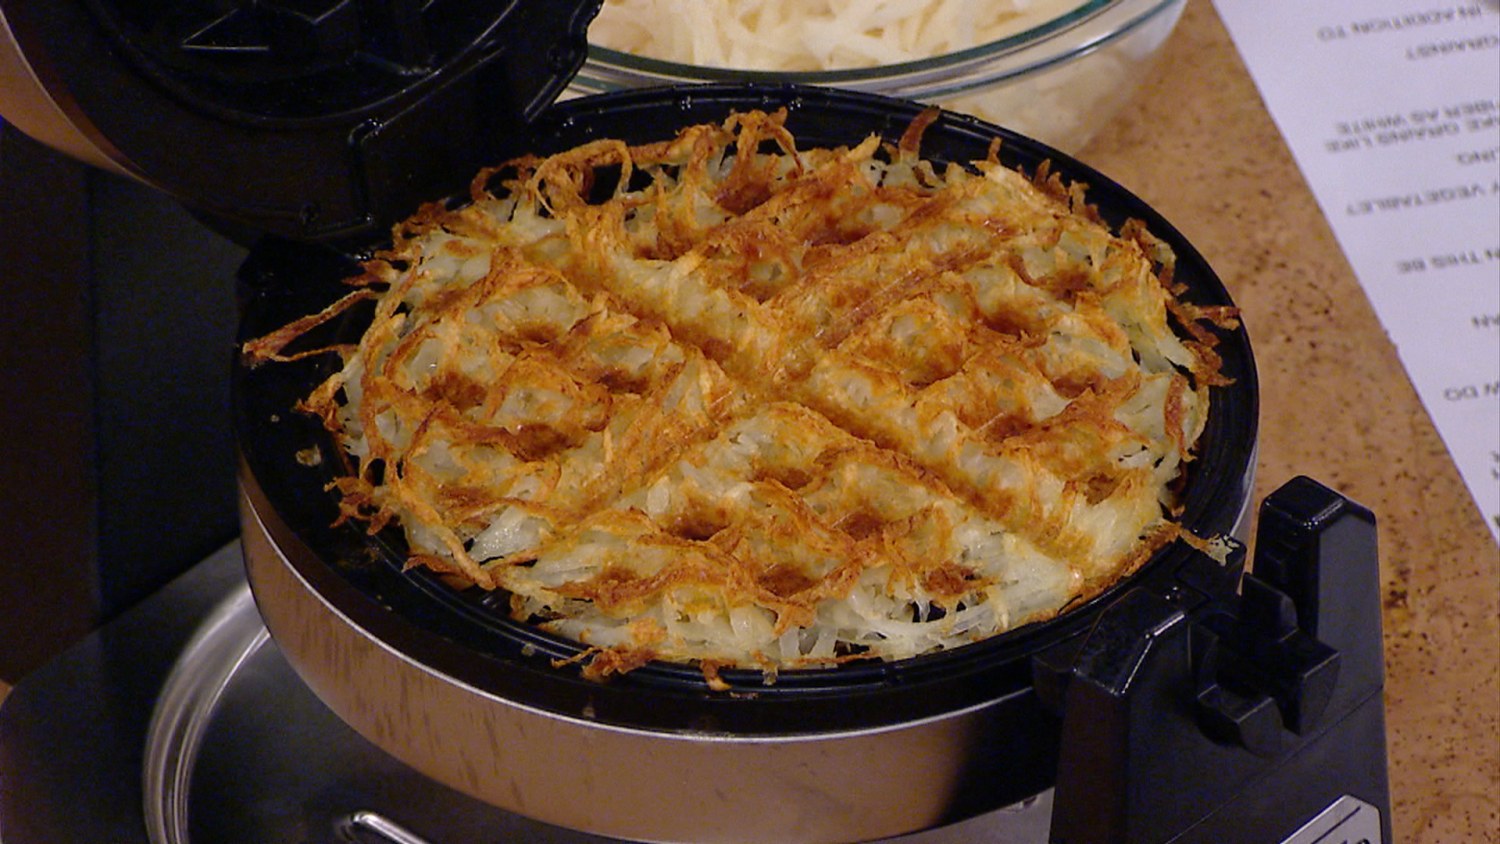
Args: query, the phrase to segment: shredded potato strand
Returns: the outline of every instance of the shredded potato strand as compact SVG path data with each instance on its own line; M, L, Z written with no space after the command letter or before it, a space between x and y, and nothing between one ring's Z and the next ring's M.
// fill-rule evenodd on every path
M413 563L479 588L509 590L512 614L588 645L584 673L601 678L657 659L698 660L713 683L726 667L793 668L867 658L899 658L962 645L1053 614L1119 580L1176 535L1173 487L1206 423L1209 384L1223 383L1204 323L1231 324L1232 309L1196 308L1173 298L1170 250L1134 223L1118 236L1098 221L1077 187L1043 171L1030 178L989 160L939 170L917 155L928 114L893 148L874 139L847 149L798 150L781 114L741 113L721 125L691 126L671 141L632 148L611 140L481 173L467 207L430 206L397 228L394 248L368 264L357 285L379 301L358 347L337 347L345 366L306 400L360 466L337 483L345 518L404 529ZM295 329L247 346L247 352L274 360Z
M607 0L590 29L591 42L620 51L664 60L707 67L780 71L811 71L870 67L912 61L967 49L998 41L1057 18L1083 5L1084 0L724 0Z

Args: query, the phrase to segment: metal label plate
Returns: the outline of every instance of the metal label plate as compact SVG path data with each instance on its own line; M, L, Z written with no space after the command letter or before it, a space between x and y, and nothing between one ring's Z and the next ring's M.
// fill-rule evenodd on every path
M1381 818L1379 810L1367 803L1349 795L1345 795L1334 802L1316 817L1280 844L1383 844L1381 833Z

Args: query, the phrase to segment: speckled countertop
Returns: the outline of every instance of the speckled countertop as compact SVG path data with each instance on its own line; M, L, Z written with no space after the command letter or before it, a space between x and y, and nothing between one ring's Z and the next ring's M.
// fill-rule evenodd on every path
M1405 844L1500 841L1500 550L1491 538L1388 341L1209 1L1190 0L1182 21L1136 100L1078 156L1142 197L1176 225L1211 262L1240 306L1254 343L1262 390L1261 436L1256 499L1298 473L1313 476L1374 510L1380 522L1387 671L1388 743L1395 841Z
M1379 522L1383 587L1388 735L1394 838L1403 844L1500 841L1500 554L1344 257L1209 0L1190 0L1182 20L1134 103L1078 156L1144 198L1185 234L1212 264L1241 308L1254 345L1263 393L1257 499L1296 474L1310 475L1374 510Z

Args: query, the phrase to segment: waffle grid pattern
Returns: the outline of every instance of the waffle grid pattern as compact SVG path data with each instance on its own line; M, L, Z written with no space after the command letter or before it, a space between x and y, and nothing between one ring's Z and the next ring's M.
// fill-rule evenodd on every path
M511 613L591 646L584 672L601 677L658 658L698 661L712 682L719 666L787 668L873 657L900 658L969 642L1054 613L1125 575L1172 537L1170 488L1203 425L1214 358L1206 346L1173 333L1168 314L1204 318L1169 294L1170 256L1142 230L1113 235L1088 212L1079 189L984 162L940 172L917 156L921 124L895 147L872 140L847 150L797 150L779 115L747 114L646 147L603 142L481 173L470 206L428 208L398 229L395 248L370 263L354 294L312 322L376 295L376 317L357 347L342 349L346 366L307 400L362 467L337 483L344 512L378 530L395 519L407 534L412 563L441 572L457 585L508 590ZM261 342L268 358L305 323Z

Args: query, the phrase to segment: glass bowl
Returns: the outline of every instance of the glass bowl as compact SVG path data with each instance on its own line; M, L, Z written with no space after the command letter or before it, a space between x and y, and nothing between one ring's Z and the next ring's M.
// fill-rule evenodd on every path
M932 104L987 120L1072 154L1082 147L1129 99L1180 17L1187 0L1086 0L1080 7L1012 36L980 46L915 61L856 69L803 72L740 70L684 64L630 54L591 44L588 59L568 90L574 96L621 89L703 82L791 82L864 91Z

